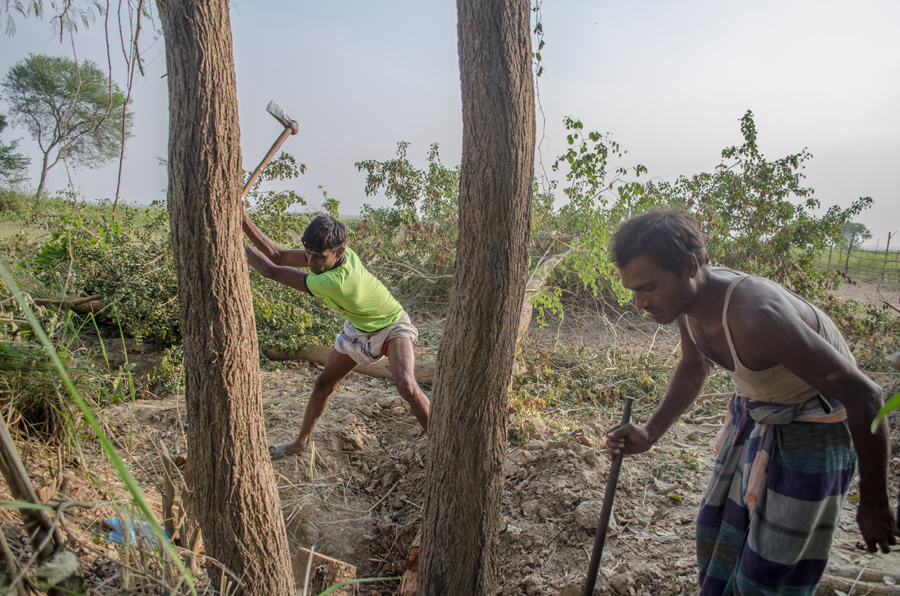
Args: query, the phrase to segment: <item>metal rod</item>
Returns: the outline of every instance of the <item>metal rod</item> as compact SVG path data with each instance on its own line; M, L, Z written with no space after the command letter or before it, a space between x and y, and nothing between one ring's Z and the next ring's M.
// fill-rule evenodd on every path
M617 483L624 454L620 452L613 459L610 468L607 484L601 509L600 518L585 585L583 596L592 596L597 578L601 556L605 543L605 539L611 517ZM632 404L635 398L627 396L621 424L626 424L630 422Z

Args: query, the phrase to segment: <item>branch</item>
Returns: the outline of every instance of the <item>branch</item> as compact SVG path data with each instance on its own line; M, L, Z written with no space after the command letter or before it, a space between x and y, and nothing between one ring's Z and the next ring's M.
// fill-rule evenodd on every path
M883 304L888 307L899 313L900 313L900 309L899 309L888 302L883 300Z
M453 275L451 274L432 276L424 273L405 263L401 263L388 260L385 260L385 264L397 267L402 267L411 271L419 278L429 284L433 285L442 280L452 279Z
M101 300L102 296L100 295L92 295L92 296L70 299L64 299L60 300L54 299L35 299L32 301L36 304L44 304L65 306L68 308L81 305L90 302Z

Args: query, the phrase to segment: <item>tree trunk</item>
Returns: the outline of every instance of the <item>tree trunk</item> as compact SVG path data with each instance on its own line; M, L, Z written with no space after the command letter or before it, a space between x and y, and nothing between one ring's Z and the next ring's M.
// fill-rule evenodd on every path
M48 153L44 153L43 157L42 166L38 187L35 194L35 200L36 202L40 200L45 184L47 174L48 170Z
M851 235L848 245L848 250L845 263L845 273L848 273L849 269L849 262L852 251L854 246L856 233Z
M508 393L528 265L535 132L530 43L530 7L528 1L493 2L486 0L458 0L458 25L463 117L463 151L461 168L457 260L435 382L427 452L426 487L418 592L424 596L459 594L496 595L496 551L505 459Z
M277 596L293 594L293 581L285 527L264 432L256 334L247 267L241 241L241 174L240 141L228 0L197 1L158 0L166 47L169 93L168 205L181 310L188 426L188 452L193 472L194 500L207 554L217 560L242 581L241 592ZM222 574L215 565L207 566L212 585L219 586Z

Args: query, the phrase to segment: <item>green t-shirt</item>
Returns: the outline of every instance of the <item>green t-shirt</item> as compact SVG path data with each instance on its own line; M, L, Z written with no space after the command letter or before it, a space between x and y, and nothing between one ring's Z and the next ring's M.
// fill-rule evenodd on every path
M362 331L369 332L377 330L397 322L403 313L403 308L382 283L364 267L355 252L346 247L345 252L345 263L321 274L310 274L306 279L307 288L313 295L324 298L327 305L339 312L352 324Z

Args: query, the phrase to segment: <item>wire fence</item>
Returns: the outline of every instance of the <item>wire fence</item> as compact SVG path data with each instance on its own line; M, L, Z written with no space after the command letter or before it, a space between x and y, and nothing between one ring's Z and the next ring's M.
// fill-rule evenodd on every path
M838 246L832 247L820 255L817 265L844 272L852 278L864 281L896 285L900 285L900 250L896 249L891 250L888 242L888 248L880 250L874 250L861 247Z

